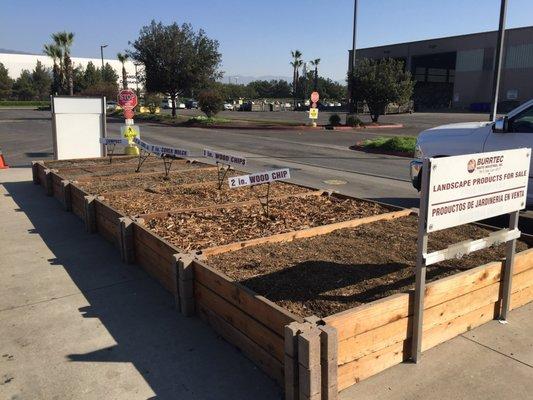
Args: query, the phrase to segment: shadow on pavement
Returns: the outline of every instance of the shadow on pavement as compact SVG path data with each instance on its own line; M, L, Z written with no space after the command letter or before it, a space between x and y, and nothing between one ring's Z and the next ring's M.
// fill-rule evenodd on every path
M216 336L209 327L196 318L183 318L174 308L172 296L136 266L126 266L120 262L119 252L97 235L86 234L82 223L73 214L63 211L55 199L46 197L41 188L30 182L3 183L20 209L25 212L35 228L31 232L39 235L56 257L49 260L50 264L63 267L90 305L79 309L84 318L98 318L117 344L85 354L70 354L67 359L71 362L91 362L132 363L159 399L273 399L281 397L279 388L235 348Z

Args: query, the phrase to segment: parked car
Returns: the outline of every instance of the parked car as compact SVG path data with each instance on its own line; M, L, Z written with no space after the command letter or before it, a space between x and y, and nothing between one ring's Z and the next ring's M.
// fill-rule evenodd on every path
M420 191L421 183L421 171L423 158L432 157L441 157L528 147L533 147L533 99L513 110L495 122L481 122L459 123L440 126L426 130L420 133L416 143L415 158L410 164L410 173L413 186ZM533 162L530 166L527 200L528 205L533 205Z
M187 109L198 109L198 101L191 99L190 99L186 101L185 105Z
M117 107L117 102L115 101L106 101L106 110L109 111L114 111Z
M172 107L172 100L169 98L165 98L167 99L163 99L161 103L161 108L166 109L171 109ZM176 98L176 108L179 109L185 109L186 107L185 103L179 102Z
M234 105L230 103L224 103L223 108L226 111L233 111L234 109Z

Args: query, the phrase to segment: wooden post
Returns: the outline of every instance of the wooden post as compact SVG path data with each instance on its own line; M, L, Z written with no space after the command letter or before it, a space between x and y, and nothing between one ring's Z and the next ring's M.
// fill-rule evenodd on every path
M320 331L321 355L321 378L322 400L336 400L338 397L338 384L337 380L338 374L338 340L337 329L329 325L317 326Z
M121 258L123 262L127 264L133 264L135 257L133 234L133 221L129 218L123 217L119 218L120 224L120 240Z
M285 400L299 400L299 386L298 341L298 335L312 328L312 324L306 323L293 322L284 327L284 376Z
M32 161L32 173L33 183L37 185L40 183L39 178L39 164L40 164L44 161Z
M321 400L321 376L320 351L321 347L320 342L320 335L321 331L316 326L312 326L310 329L302 333L298 337L298 357L299 397L300 400Z
M67 211L71 211L72 209L71 193L70 186L70 181L66 180L62 180L61 183L62 198L63 202L64 208Z
M52 171L49 169L45 169L45 181L44 185L47 197L48 196L53 196L53 190Z
M96 224L95 199L97 198L94 196L84 196L85 221L86 229L88 233L95 233L97 229Z
M179 301L180 312L187 317L193 316L195 312L194 283L194 269L193 264L194 256L190 254L179 253L179 254L174 255L177 267L177 294Z

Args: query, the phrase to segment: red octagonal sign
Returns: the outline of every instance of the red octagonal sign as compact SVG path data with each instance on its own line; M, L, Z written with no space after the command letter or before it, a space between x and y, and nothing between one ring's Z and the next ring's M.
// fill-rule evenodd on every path
M130 109L130 110L136 107L138 103L137 96L135 92L133 90L129 89L124 89L119 92L118 97L118 105L124 109Z

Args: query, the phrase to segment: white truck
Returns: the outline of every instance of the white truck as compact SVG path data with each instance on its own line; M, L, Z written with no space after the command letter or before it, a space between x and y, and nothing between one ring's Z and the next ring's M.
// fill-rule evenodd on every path
M420 190L420 173L422 165L422 159L428 157L440 157L518 148L533 147L533 100L530 100L510 112L505 116L494 122L483 122L459 123L440 126L426 130L420 133L417 140L415 151L415 159L410 162L410 172L412 184L416 189ZM530 163L527 200L528 208L533 205L533 163Z

